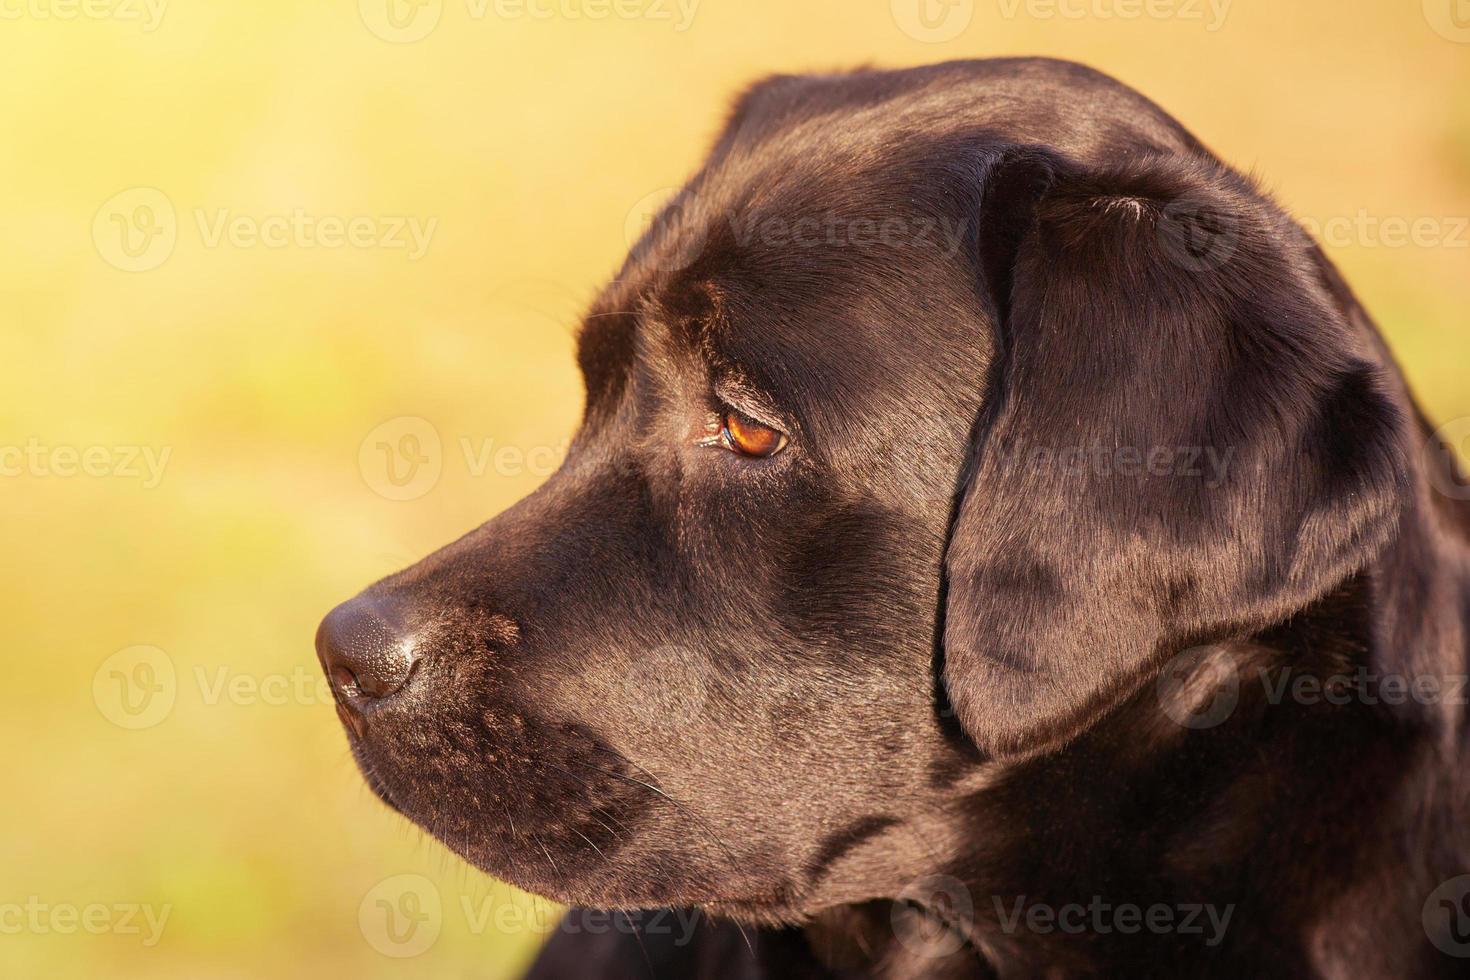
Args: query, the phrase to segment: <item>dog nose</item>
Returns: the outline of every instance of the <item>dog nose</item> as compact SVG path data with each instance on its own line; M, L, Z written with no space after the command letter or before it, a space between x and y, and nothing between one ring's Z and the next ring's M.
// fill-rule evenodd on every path
M338 699L339 713L345 710L353 714L353 722L361 722L361 710L367 702L389 698L403 688L412 673L417 658L413 637L384 603L360 596L335 607L323 620L317 632L316 645L319 658ZM360 724L354 723L360 734Z

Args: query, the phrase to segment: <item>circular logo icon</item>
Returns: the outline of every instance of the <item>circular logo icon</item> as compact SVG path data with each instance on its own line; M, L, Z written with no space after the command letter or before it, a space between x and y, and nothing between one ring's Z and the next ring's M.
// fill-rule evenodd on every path
M385 879L372 888L363 898L358 913L360 931L371 947L383 955L395 958L409 958L419 956L431 948L439 937L443 923L441 895L432 881L419 874L402 874Z
M1215 727L1227 720L1234 711L1239 701L1239 677L1227 647L1200 646L1183 650L1166 664L1157 681L1156 692L1161 708L1168 717L1185 728L1206 729Z
M412 43L427 37L438 25L443 11L443 0L357 0L362 21L372 33L381 39L393 43Z
M915 40L926 43L941 43L953 40L965 32L973 20L975 9L974 0L891 0L891 13L896 24L904 33Z
M1423 14L1430 27L1438 34L1448 40L1457 43L1470 43L1470 0L1422 0Z
M660 271L673 272L686 268L698 259L706 243L704 217L700 212L696 195L683 188L663 188L644 196L630 210L625 219L624 233L629 249L642 244L644 248L643 261Z
M974 904L970 892L959 879L946 875L932 875L912 881L900 894L891 911L891 924L899 941L913 953L928 958L941 958L949 956L963 949L974 927Z
M123 191L109 199L101 206L94 217L92 232L94 244L102 258L117 269L128 272L145 272L159 267L171 256L177 243L178 229L176 212L169 198L156 188L137 187Z
M174 663L164 651L155 646L137 645L120 650L108 657L94 674L92 688L94 700L99 710L109 721L125 729L138 730L152 727L167 719L177 700L177 677Z
M1187 194L1169 203L1160 216L1157 227L1161 245L1170 261L1189 271L1206 272L1217 270L1229 262L1238 247L1240 235L1239 218L1220 204Z
M1461 417L1444 424L1427 440L1424 451L1431 481L1440 493L1457 500L1470 500L1470 476L1466 476L1465 461L1470 459L1470 417Z
M424 418L403 416L386 421L371 431L360 445L358 461L363 480L371 490L388 500L407 501L421 498L436 486L442 473L442 446L438 430Z
M1430 894L1422 909L1422 924L1429 939L1442 953L1459 958L1470 958L1470 875L1462 875L1444 882Z

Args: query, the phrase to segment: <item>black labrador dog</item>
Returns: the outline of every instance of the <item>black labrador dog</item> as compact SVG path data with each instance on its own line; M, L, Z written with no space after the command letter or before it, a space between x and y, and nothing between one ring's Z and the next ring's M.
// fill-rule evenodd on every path
M536 492L480 528L331 612L317 638L355 757L382 799L488 873L574 908L531 971L532 977L1460 976L1470 967L1470 783L1464 772L1470 583L1470 495L1449 450L1424 421L1375 326L1323 253L1275 204L1146 98L1089 68L1039 58L764 80L742 96L704 166L657 218L585 319L579 346L586 414L563 467ZM691 929L657 928L659 908L693 916Z

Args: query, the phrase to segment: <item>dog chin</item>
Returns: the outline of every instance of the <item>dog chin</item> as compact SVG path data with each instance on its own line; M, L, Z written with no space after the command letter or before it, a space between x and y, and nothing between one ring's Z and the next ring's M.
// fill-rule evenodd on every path
M349 736L349 748L359 771L370 790L382 803L395 812L406 817L408 816L400 805L395 801L383 779L378 775L361 741Z
M500 827L488 833L472 833L462 826L457 833L446 828L457 821L421 811L418 807L399 807L390 795L379 793L388 805L443 843L449 850L484 873L529 894L569 907L611 911L668 908L697 908L712 915L755 926L795 925L809 917L795 908L784 888L774 887L759 895L727 895L707 882L684 875L670 876L666 869L681 862L672 856L648 855L642 858L618 857L624 868L610 868L596 855L572 854L539 844L528 827L513 837Z
M633 874L626 875L601 869L586 869L572 866L572 856L540 850L533 841L505 846L493 839L469 839L453 840L440 837L444 844L457 855L483 872L522 891L565 906L606 910L624 910L699 905L708 895L700 890L661 886L648 878ZM556 863L554 869L549 863L553 858Z

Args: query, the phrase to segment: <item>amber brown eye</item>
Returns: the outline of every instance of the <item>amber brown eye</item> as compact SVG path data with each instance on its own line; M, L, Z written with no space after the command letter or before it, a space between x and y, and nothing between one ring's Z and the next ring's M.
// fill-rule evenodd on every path
M756 422L737 412L732 411L725 414L722 421L722 438L729 448L745 456L763 458L771 456L783 449L787 443L787 437L779 431Z

